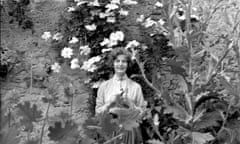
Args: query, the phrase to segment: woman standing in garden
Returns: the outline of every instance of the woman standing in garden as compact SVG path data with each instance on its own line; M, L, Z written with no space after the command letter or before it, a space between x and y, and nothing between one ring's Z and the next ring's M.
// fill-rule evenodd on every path
M127 107L131 107L133 106L140 111L141 111L141 109L145 107L145 103L142 92L141 86L137 83L130 79L127 75L128 71L131 66L131 57L129 53L125 50L120 48L116 48L111 53L114 71L114 74L112 78L106 81L101 84L98 90L96 104L96 113L97 115L111 112L111 108L122 106L123 102ZM142 140L140 132L138 128L133 129L125 132L122 141L123 142L127 144L139 144L143 141Z

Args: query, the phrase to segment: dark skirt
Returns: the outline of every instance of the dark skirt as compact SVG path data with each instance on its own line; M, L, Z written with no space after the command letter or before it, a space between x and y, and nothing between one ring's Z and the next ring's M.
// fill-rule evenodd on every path
M135 128L130 131L125 131L123 132L123 136L117 139L110 144L142 144L143 142L141 133L140 128ZM113 137L119 135L115 132L113 135Z

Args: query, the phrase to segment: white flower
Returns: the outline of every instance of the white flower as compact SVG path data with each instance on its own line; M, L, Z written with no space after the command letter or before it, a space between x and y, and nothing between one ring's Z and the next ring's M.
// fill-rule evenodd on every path
M89 31L95 31L97 27L95 24L91 24L93 25L85 25L85 28Z
M65 58L71 58L71 57L73 54L73 50L72 49L68 47L64 47L62 51L61 52L61 56L63 56Z
M111 3L116 4L120 4L120 0L111 0Z
M112 48L108 48L106 49L102 49L101 52L104 53L110 51L112 51Z
M185 20L186 19L185 15L181 15L183 16L179 16L178 19L181 20Z
M143 16L145 15L139 15L141 16L137 18L136 21L137 22L143 22L145 17Z
M90 58L89 61L95 63L95 62L99 62L101 60L101 56L97 56Z
M73 7L68 7L68 10L66 11L71 12L77 10Z
M132 54L131 59L134 60L136 59L136 56L138 52L138 50L133 50L132 48Z
M127 5L135 5L139 3L137 1L129 0L124 0L123 3Z
M110 34L110 41L123 41L124 39L124 33L121 31L117 31Z
M92 88L99 88L99 87L103 81L96 81L98 82L94 82L92 85Z
M108 17L106 21L109 23L115 23L116 22L116 18L114 17Z
M99 13L99 17L101 18L105 18L105 17L109 16L109 13Z
M70 44L74 44L78 42L79 41L77 37L72 37L72 38L69 42Z
M51 70L53 70L53 72L59 73L61 68L62 67L58 64L60 63L55 62L52 66L51 64Z
M155 126L158 126L160 124L159 119L158 113L157 115L156 113L153 117L153 122Z
M105 39L100 43L101 46L108 45L110 42L111 41L107 38L103 38Z
M110 40L110 43L106 46L110 47L114 46L118 44L118 41L112 40Z
M75 58L71 60L71 66L70 64L71 69L75 69L80 68L79 62L77 58Z
M166 22L162 19L161 19L157 22L161 25L164 25L165 23Z
M156 2L155 5L157 7L163 7L163 4L159 2Z
M194 19L199 20L199 16L195 15L191 15L191 18L196 18Z
M47 40L51 38L52 36L50 32L44 32L42 36L41 37L42 39Z
M131 40L133 41L128 42L127 46L125 47L126 49L139 46L141 44L137 41L135 40Z
M95 1L89 3L90 6L94 6L99 7L100 5L98 1L99 0L95 0Z
M88 45L84 45L86 46L80 46L79 50L80 49L81 50L80 54L83 55L88 55L91 51L91 50Z
M86 84L90 83L91 79L87 79L83 82Z
M155 23L156 25L156 22L150 18L147 18L143 24L146 28L153 26Z
M62 34L58 32L59 33L54 34L52 38L53 40L57 40L57 41L62 39L63 38Z
M110 47L114 46L118 44L118 41L123 41L124 39L124 33L121 31L115 31L117 32L113 32L110 34L110 38L108 39L109 38L104 38L104 40L99 44L102 46L108 45L106 46Z
M88 1L84 1L78 0L77 6L79 6L83 4L88 3Z
M111 11L112 10L118 9L120 7L116 4L112 3L108 4L105 6L107 8L107 12Z
M119 11L120 15L127 16L128 15L128 11L122 9Z
M193 12L194 11L197 11L197 8L196 7L192 7Z
M95 56L97 57L93 57L89 59L89 60L84 62L81 68L82 69L86 71L93 72L97 69L97 66L93 63L98 62L102 59L101 58L100 56Z
M140 47L144 50L147 50L148 49L147 45L142 45L142 47Z

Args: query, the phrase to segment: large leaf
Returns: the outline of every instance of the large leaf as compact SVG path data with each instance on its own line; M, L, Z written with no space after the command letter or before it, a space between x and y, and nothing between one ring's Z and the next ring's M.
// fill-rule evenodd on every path
M20 121L22 125L26 126L25 127L25 130L30 130L30 132L33 128L33 124L31 123L35 122L38 122L42 117L42 111L39 111L36 105L31 106L30 102L24 102L24 104L19 104L18 106L18 110L17 114L21 117L22 117Z
M203 114L203 116L198 120L194 123L194 129L199 130L199 129L203 129L215 126L217 126L220 124L217 122L222 120L222 118L219 112L217 111L213 111L215 112L211 112Z
M187 75L186 70L181 66L184 65L180 62L176 62L176 61L171 60L167 62L167 65L170 66L172 71L170 71L174 74L178 74L183 76L183 77Z
M182 106L178 105L172 105L174 106L167 105L164 110L164 113L172 113L174 118L179 119L177 120L183 121L187 123L190 119L191 117L188 113Z
M8 128L1 130L0 135L0 144L17 144L19 142L19 138L17 137L18 133L18 132L15 127L12 127Z
M53 127L49 127L49 133L48 135L51 140L59 142L57 143L60 144L78 144L78 137L79 135L78 126L77 124L72 122L73 121L68 121L64 124L66 125L63 127L61 122L55 122L55 126Z
M119 107L110 109L110 113L117 115L117 117L118 117L116 121L117 121L117 123L123 126L125 130L132 130L134 128L138 127L139 125L137 121L140 119L140 113L141 113L139 109L133 108L117 108Z
M99 126L103 129L101 130L102 134L103 134L108 137L108 136L112 136L113 132L119 129L118 125L117 124L112 122L112 116L109 114L103 114L100 118L99 116L100 121Z
M226 89L227 93L234 96L236 101L236 103L238 103L240 98L240 90L238 89L227 81L224 77L219 77L220 82L224 87Z
M231 135L233 140L239 142L240 144L240 120L234 119L235 120L230 120L226 123L226 127L230 129L232 131L232 135Z
M192 139L194 143L195 144L204 144L209 141L214 140L214 137L209 133L204 133L196 132L192 132L191 137L192 135Z

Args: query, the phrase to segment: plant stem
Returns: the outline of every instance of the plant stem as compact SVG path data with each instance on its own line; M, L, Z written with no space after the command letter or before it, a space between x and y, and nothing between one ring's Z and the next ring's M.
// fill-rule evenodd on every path
M50 101L48 104L47 111L46 112L44 121L41 129L41 133L40 140L39 144L42 144L43 137L44 133L44 129L46 124L46 122L48 118L48 114L50 107Z
M30 96L32 92L33 78L33 71L32 58L32 53L31 51L30 58L30 92L29 90Z
M122 137L122 136L125 134L121 133L120 134L116 136L105 142L102 144L108 144L114 141L118 138Z
M191 90L187 93L189 94L185 94L185 96L188 106L189 110L192 116L193 111L192 113L192 102L191 95L193 92L194 85L193 70L192 65L193 61L192 56L193 58L193 52L192 41L190 32L191 28L191 14L192 0L188 0L188 4L186 6L186 32L187 44L190 52L189 63L189 74L188 74L191 80Z
M173 45L174 48L176 48L176 43L175 39L174 30L172 23L172 17L170 17L170 13L171 15L172 11L175 11L173 10L174 2L175 1L171 0L170 5L169 3L168 9L167 16L168 14L167 18L168 17L167 21L168 23L170 34L170 40Z
M160 98L161 96L161 91L154 86L148 79L145 74L144 69L144 64L139 61L137 57L136 60L136 61L140 69L140 70L145 82L146 82L148 86L152 88L152 89L156 91Z
M73 99L74 99L72 95L71 103L70 114L71 115L72 115L73 107Z
M224 52L222 56L218 62L217 63L215 67L215 68L212 69L210 73L210 76L205 84L205 85L209 83L212 79L212 78L216 76L218 72L218 67L219 67L221 63L227 55L229 52L233 47L231 44L232 43L231 41L228 45L228 47Z

